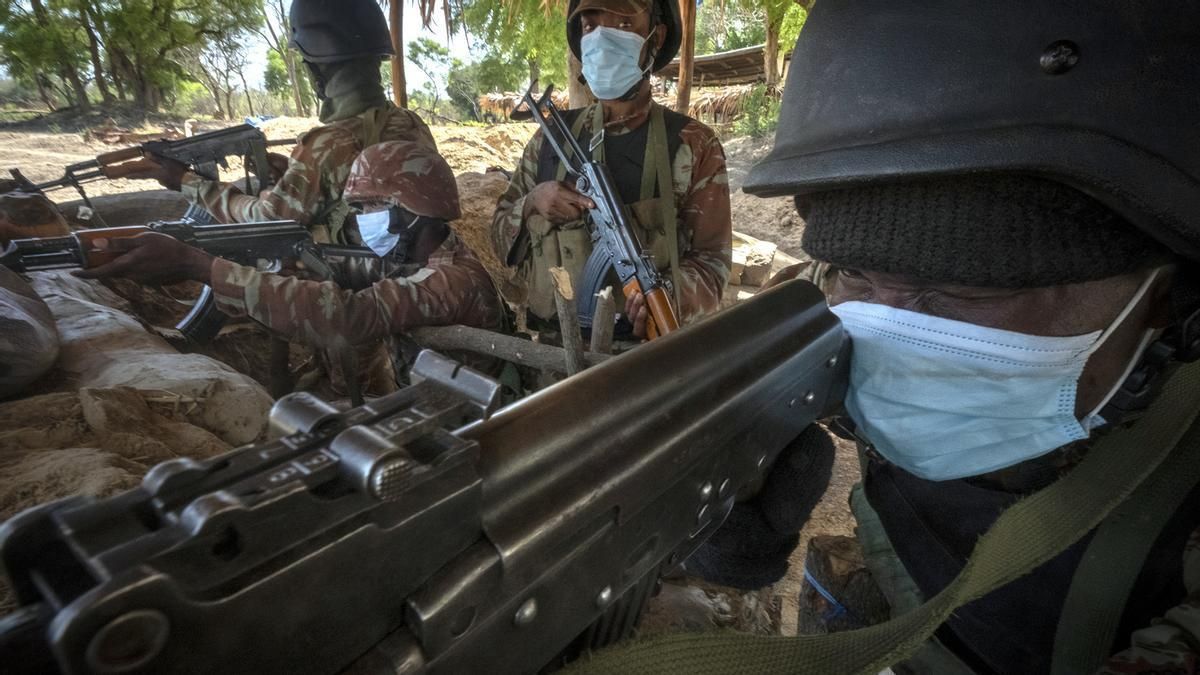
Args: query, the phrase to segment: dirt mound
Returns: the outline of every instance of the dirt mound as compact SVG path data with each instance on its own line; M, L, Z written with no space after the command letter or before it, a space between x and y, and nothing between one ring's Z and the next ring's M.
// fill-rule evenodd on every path
M431 128L440 152L456 173L469 172L484 172L491 167L496 167L509 171L515 168L525 145L536 130L536 124L523 123L486 126L436 126Z
M497 200L507 187L508 179L503 173L494 171L486 173L467 172L457 176L462 213L462 217L452 225L455 230L478 257L506 298L519 297L517 287L512 284L512 270L504 265L497 257L491 242L491 222Z

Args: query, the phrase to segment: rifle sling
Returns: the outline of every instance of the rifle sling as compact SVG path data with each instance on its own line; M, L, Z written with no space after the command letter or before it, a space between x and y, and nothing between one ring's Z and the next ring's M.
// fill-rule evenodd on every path
M958 577L917 609L880 624L854 631L816 636L783 637L722 633L674 634L654 637L602 651L574 665L573 673L655 673L689 675L742 673L876 673L913 653L956 609L1011 582L1049 560L1096 528L1144 484L1185 491L1188 477L1159 476L1179 471L1179 467L1200 464L1200 428L1196 401L1200 399L1200 362L1181 366L1142 419L1131 427L1118 429L1096 443L1078 466L1063 478L1008 508L981 538Z

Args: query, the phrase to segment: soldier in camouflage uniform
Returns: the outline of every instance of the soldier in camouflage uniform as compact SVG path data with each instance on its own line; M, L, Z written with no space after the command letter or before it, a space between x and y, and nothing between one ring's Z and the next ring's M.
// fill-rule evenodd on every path
M1133 5L1115 0L1079 4L1026 1L970 4L941 0L901 6L887 0L817 3L795 48L774 150L749 176L744 190L766 196L793 195L806 222L803 249L825 266L818 274L853 344L844 423L862 452L863 480L850 497L867 565L899 616L946 590L959 575L983 571L1008 583L954 610L931 643L893 670L899 673L1197 673L1200 669L1200 273L1200 141L1194 118L1200 63L1192 27L1200 24L1200 5ZM967 564L983 534L1018 502L1038 516L1027 521L1029 550L1058 547L1023 575L1003 566L1017 551ZM751 502L763 522L742 541L782 538L771 526L778 503ZM1098 475L1114 480L1089 494L1077 478ZM1137 471L1113 461L1146 459Z
M357 212L358 225L368 245L380 256L373 283L357 291L329 281L317 281L265 272L215 257L165 235L152 234L110 242L127 252L110 264L77 273L84 278L127 277L145 283L170 283L190 279L211 285L219 310L234 316L248 316L278 335L336 352L392 337L419 326L457 324L493 329L500 328L503 317L499 297L487 271L447 224L461 215L454 174L444 160L425 145L408 141L389 141L365 148L352 166L344 195Z
M420 143L436 151L436 145L426 125L415 113L392 105L384 95L378 64L380 57L393 53L383 14L374 1L295 0L290 9L291 43L301 54L315 84L322 124L300 136L289 158L272 153L271 164L282 174L271 189L249 196L232 183L206 180L177 162L160 158L137 160L145 169L128 177L158 179L166 188L181 191L190 201L208 211L217 222L247 222L288 219L307 224L318 242L358 243L353 233L342 229L348 212L342 194L353 160L364 147L386 140L405 140Z
M570 47L583 63L584 74L600 102L564 115L582 146L611 169L621 199L630 207L639 239L673 286L680 322L686 324L718 309L731 267L731 228L729 195L723 149L714 132L700 122L662 107L651 99L649 74L668 64L679 48L680 32L677 3L669 0L573 0L570 4L567 30ZM578 284L592 247L584 215L592 203L565 181L565 170L539 132L529 142L493 217L493 239L499 258L519 270L518 279L528 292L526 300L534 328L545 326L556 317L549 268L561 265ZM641 293L623 302L634 336L644 337L647 310Z

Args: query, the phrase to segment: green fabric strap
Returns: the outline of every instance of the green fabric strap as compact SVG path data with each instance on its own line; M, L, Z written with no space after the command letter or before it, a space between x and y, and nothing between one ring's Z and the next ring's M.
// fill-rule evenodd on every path
M652 196L653 192L646 190L650 153L653 152L659 190L659 199L660 219L665 227L676 315L682 315L682 290L680 280L681 273L677 213L674 196L674 188L663 109L661 105L653 104L650 120L651 125L643 171L643 198L647 198L647 191Z
M1175 451L1186 456L1179 460L1195 463L1200 452L1200 429L1195 427L1200 397L1200 363L1182 366L1166 385L1160 397L1136 425L1115 431L1097 443L1075 469L1048 487L1016 503L1004 512L980 539L962 571L948 586L920 607L884 623L854 631L816 636L783 637L722 633L696 633L656 636L599 652L570 669L575 673L712 675L782 673L875 673L902 660L920 646L956 609L1032 571L1093 530Z
M1168 522L1200 480L1200 457L1196 443L1169 456L1155 473L1149 478L1101 524L1089 545L1073 578L1059 621L1055 638L1052 671L1053 675L1092 673L1102 666L1117 637L1118 625L1134 585L1151 548Z
M588 116L585 108L576 118L571 127L570 132L573 137L578 138L584 123ZM593 129L599 128L603 130L603 112L599 103L593 105L592 121ZM559 160L556 175L556 180L561 181L565 180L567 173L566 165ZM603 161L603 142L600 142L597 148L593 149L593 161ZM563 150L569 160L574 152L569 144L564 144Z

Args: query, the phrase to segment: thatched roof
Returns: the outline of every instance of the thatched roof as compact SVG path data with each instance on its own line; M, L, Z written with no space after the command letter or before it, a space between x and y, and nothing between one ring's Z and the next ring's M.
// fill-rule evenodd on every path
M693 69L693 86L720 86L761 82L765 80L764 58L765 44L735 50L695 57ZM656 74L660 77L677 80L679 72L679 59L677 58ZM790 58L790 51L784 58Z

